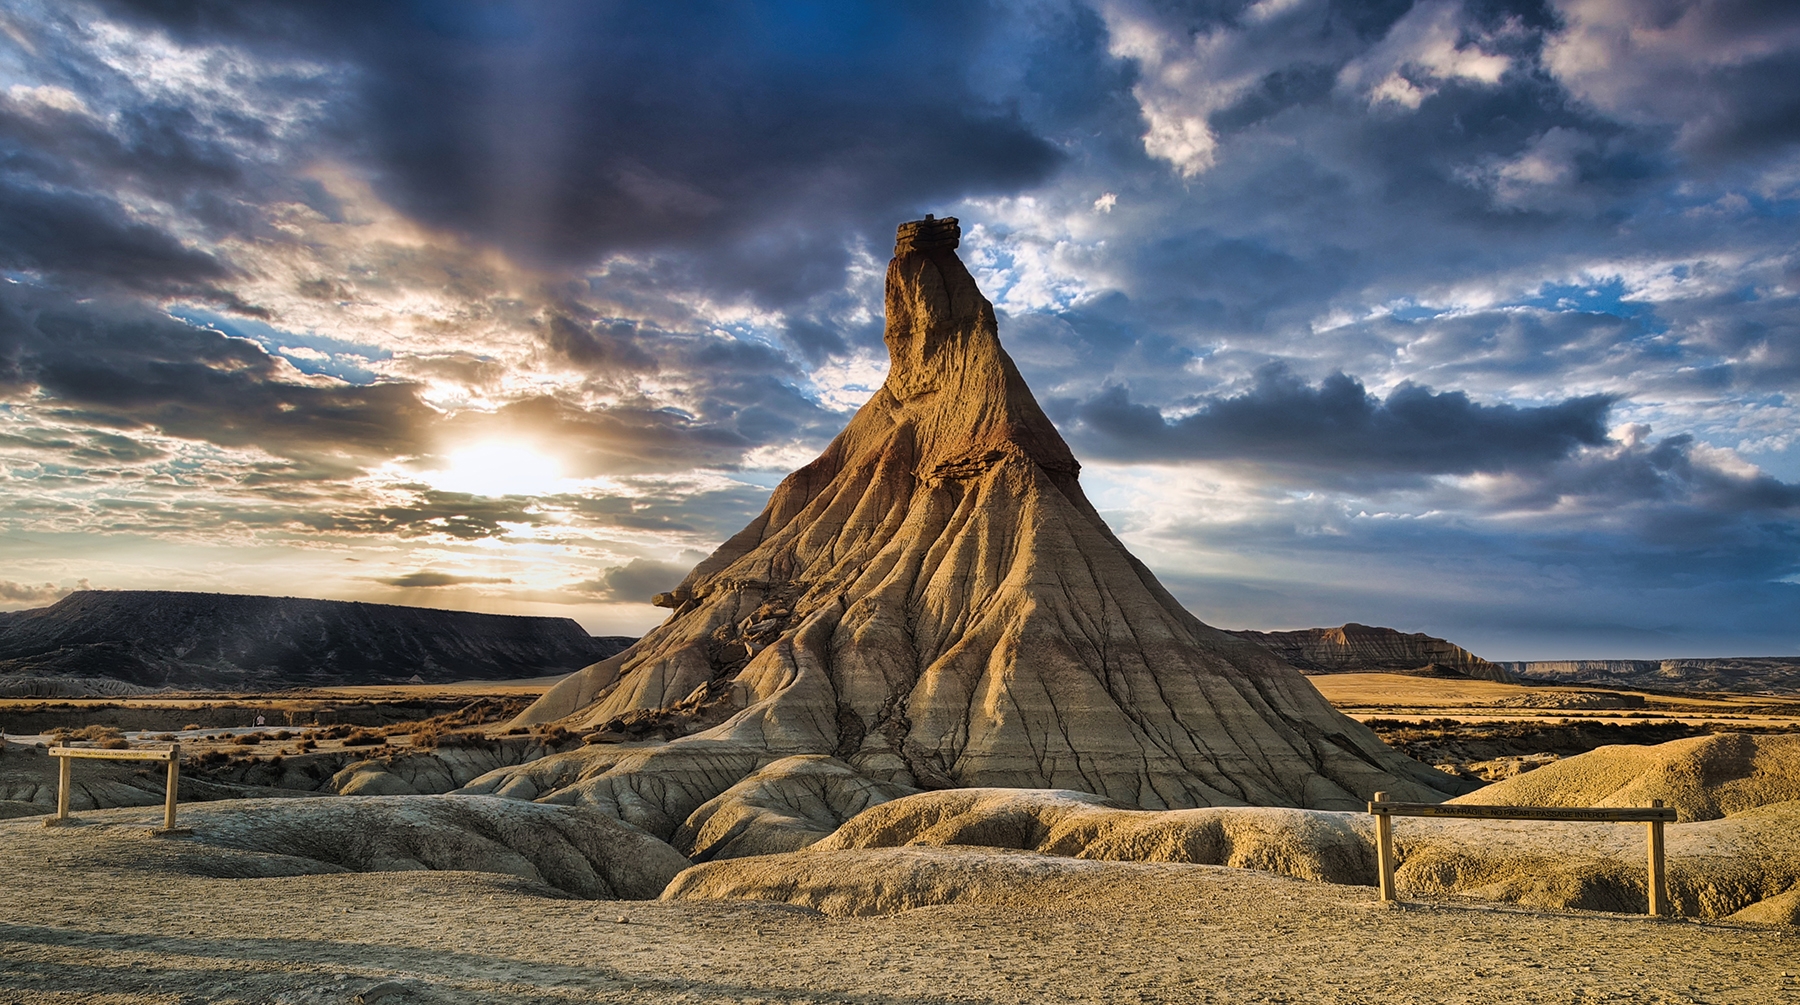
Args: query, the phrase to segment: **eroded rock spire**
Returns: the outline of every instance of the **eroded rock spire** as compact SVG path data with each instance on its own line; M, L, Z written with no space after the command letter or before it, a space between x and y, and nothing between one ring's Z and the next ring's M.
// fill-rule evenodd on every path
M1055 787L1083 790L1149 808L1244 804L1350 809L1381 788L1400 799L1436 799L1458 788L1452 779L1403 757L1327 704L1299 673L1266 650L1208 627L1183 608L1117 540L1080 490L1079 466L999 342L994 310L957 256L958 221L928 218L900 226L886 284L888 379L820 457L783 480L760 515L658 600L673 613L629 651L565 679L519 718L520 724L560 722L610 740L668 739L651 747L594 746L581 783L550 787L563 798L622 808L655 802L664 833L751 772L787 755L833 755L870 785ZM518 770L516 781L548 778L542 767Z

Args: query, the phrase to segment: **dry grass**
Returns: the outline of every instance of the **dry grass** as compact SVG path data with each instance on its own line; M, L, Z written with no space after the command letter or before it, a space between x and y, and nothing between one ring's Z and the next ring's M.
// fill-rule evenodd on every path
M1363 721L1387 743L1417 760L1466 777L1481 777L1477 765L1503 758L1570 757L1613 744L1651 745L1700 736L1737 732L1760 734L1800 733L1800 728L1768 726L1762 727L1713 723L1692 724L1672 721L1648 722L1613 722L1590 719L1469 721L1445 717L1421 721L1375 718Z

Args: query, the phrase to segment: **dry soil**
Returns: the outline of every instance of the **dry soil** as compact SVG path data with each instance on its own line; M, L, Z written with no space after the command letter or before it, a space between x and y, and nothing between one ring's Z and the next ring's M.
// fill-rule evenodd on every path
M189 875L191 850L107 828L33 829L0 845L10 911L0 926L0 1003L345 1002L686 1002L1294 1002L1472 1003L1511 1002L1800 1002L1800 935L1792 930L1521 909L1447 901L1382 908L1371 889L1303 882L1246 870L1167 864L1095 863L1050 877L1006 904L936 906L879 917L833 918L781 905L740 902L594 902L560 898L548 889L490 873L418 872L225 879Z

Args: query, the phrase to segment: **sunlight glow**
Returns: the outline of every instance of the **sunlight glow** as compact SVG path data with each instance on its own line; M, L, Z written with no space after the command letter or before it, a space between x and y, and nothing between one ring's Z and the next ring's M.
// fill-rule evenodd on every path
M524 445L498 441L477 444L448 453L443 468L423 472L423 479L437 489L490 497L511 495L530 496L543 495L565 490L567 486L557 462Z

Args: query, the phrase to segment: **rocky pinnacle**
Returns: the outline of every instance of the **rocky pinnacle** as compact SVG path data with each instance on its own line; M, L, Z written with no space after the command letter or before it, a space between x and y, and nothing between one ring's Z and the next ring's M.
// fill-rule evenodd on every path
M1037 403L999 340L995 312L957 255L958 221L929 218L900 226L886 279L887 381L820 456L782 481L759 516L656 601L673 610L667 621L626 652L565 679L520 717L519 724L558 722L621 741L666 740L632 752L642 772L661 762L709 765L710 782L683 775L691 797L706 799L773 759L796 754L833 754L867 779L920 787L994 786L1074 788L1146 808L1246 804L1352 809L1380 788L1401 799L1435 800L1460 789L1452 779L1400 755L1328 705L1295 669L1261 647L1214 630L1184 609L1118 541L1082 492L1077 460Z

